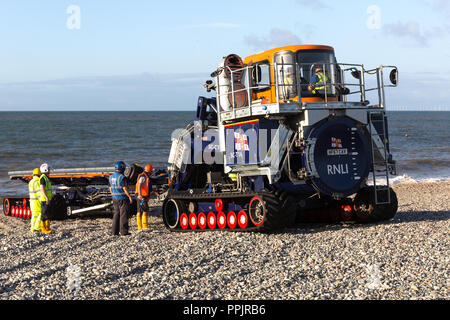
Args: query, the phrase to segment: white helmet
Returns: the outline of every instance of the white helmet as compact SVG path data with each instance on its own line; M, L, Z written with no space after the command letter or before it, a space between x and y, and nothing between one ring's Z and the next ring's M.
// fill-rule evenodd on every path
M41 173L45 174L48 173L51 168L47 163L45 163L41 165L40 168Z

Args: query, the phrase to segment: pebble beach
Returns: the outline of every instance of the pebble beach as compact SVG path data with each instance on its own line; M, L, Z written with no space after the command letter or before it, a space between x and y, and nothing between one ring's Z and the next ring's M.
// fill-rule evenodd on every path
M130 236L110 236L111 216L105 215L74 217L64 221L51 222L55 233L50 235L29 233L29 221L0 214L0 300L98 300L186 300L353 300L357 299L428 300L449 299L450 197L450 182L401 184L393 187L399 199L399 210L394 219L383 223L369 224L344 223L332 224L301 224L269 234L221 232L202 232L180 233L167 231L163 224L158 204L154 204L149 221L150 231L138 233L134 216L130 220Z

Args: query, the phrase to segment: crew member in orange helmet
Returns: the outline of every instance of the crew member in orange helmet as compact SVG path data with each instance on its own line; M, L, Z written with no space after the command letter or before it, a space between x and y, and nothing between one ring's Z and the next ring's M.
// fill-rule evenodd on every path
M150 178L153 172L153 167L149 164L147 164L144 169L144 171L138 177L136 187L137 197L138 201L137 222L138 229L139 231L148 229L148 214L150 210L148 203L150 199L151 194L158 196L157 192L152 191L152 187L151 183Z

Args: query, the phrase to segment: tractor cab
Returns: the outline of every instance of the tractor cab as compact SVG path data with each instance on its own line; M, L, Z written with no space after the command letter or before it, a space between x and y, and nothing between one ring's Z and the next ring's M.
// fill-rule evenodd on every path
M281 102L297 102L301 101L312 102L318 102L326 100L333 101L340 101L342 93L338 86L334 85L341 82L339 77L340 71L335 56L333 48L326 46L292 46L275 49L247 57L244 61L245 66L251 68L251 77L250 82L252 90L252 101L262 100L266 100L270 103ZM319 68L324 78L322 79L316 75ZM317 85L320 78L324 83ZM318 87L322 89L314 88Z
M216 90L218 122L263 115L298 112L308 107L331 109L341 108L366 107L370 104L374 107L385 108L385 99L384 90L388 87L397 87L398 73L396 66L382 66L367 71L362 64L339 63L336 58L334 50L331 46L317 45L294 45L269 50L249 56L244 59L235 54L231 54L223 58L218 67L210 76L216 81L210 80L204 85L208 92L212 90ZM384 78L386 71L390 71L388 81L389 85ZM372 94L368 100L367 93Z

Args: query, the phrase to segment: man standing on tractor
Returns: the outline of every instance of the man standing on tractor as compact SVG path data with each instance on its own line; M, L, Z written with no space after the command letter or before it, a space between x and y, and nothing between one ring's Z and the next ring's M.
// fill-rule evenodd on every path
M150 177L153 172L153 167L149 164L147 164L144 169L144 171L138 177L136 187L137 198L138 202L137 223L138 229L139 231L144 230L142 231L148 230L148 214L150 210L148 204L151 194L159 195L155 192L152 192L152 186L150 181Z
M41 232L41 206L39 192L40 194L40 185L39 181L40 181L41 172L39 168L35 168L33 171L33 177L28 186L29 188L30 207L32 214L30 230L32 232Z

